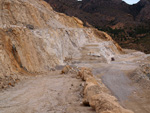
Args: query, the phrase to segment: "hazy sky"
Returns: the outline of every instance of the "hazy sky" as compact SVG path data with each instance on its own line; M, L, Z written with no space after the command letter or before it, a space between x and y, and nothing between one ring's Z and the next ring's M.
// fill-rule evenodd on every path
M141 0L121 0L124 1L129 4L134 4L140 1ZM81 0L76 0L79 1L83 1Z
M134 4L140 1L141 0L122 0L129 4Z

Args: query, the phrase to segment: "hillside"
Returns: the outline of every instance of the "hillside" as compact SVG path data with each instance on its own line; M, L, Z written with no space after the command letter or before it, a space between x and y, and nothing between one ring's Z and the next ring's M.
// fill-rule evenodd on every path
M68 16L62 13L55 12L49 4L42 0L0 0L0 77L0 113L134 113L148 113L150 110L150 102L149 98L150 92L149 87L150 89L149 65L150 61L149 56L144 53L138 51L123 49L105 32L97 30L91 26L84 26L84 22L73 16ZM116 4L120 2L116 0Z
M82 47L92 44L97 43L100 48L103 44L103 51L99 50L98 54L108 61L110 60L112 56L120 52L121 48L116 46L117 44L112 40L110 36L103 32L97 30L93 28L87 28L83 27L82 22L78 19L74 17L69 17L65 15L54 12L50 6L41 0L37 0L35 1L31 0L27 1L21 0L16 0L10 1L10 0L1 1L2 6L0 21L0 34L1 40L0 38L1 50L0 56L1 66L1 73L6 73L5 70L9 74L13 74L14 71L19 72L25 71L26 72L33 73L40 72L44 72L57 65L65 64L64 60L69 57L73 57L77 58L82 56L80 52ZM19 9L23 9L20 11Z
M147 0L140 0L137 4L131 5L126 4L126 3L121 0L84 0L80 1L72 0L44 0L51 4L54 10L64 13L70 16L74 16L79 18L80 19L84 22L84 25L89 26L91 25L110 34L114 40L118 42L122 47L127 48L134 49L142 51L146 53L150 53L149 42L150 37L149 33L150 29L150 14L149 10L150 6L150 2ZM149 41L144 41L147 40Z
M68 77L60 74L59 70L56 71L57 67L68 64L68 61L74 59L74 63L76 60L80 60L83 62L87 62L91 56L97 63L97 57L99 60L99 62L110 63L112 58L116 55L122 53L122 49L116 42L112 40L110 36L104 32L99 31L93 28L87 28L83 26L83 22L77 18L73 17L66 16L65 14L58 13L52 10L52 8L47 3L42 0L0 0L0 7L1 5L0 14L0 65L0 91L0 95L2 95L0 99L0 113L24 112L26 109L26 113L49 112L71 112L74 106L78 106L78 110L82 112L95 113L94 109L91 111L80 105L83 93L79 90L83 90L83 82L76 78L78 72L72 74ZM119 105L114 99L116 97L112 97L112 110L118 110L124 112L131 113ZM72 97L67 95L72 94ZM19 84L15 86L17 82ZM104 108L103 111L107 111ZM61 94L63 96L58 96ZM7 95L12 94L9 96ZM65 98L70 97L67 99Z

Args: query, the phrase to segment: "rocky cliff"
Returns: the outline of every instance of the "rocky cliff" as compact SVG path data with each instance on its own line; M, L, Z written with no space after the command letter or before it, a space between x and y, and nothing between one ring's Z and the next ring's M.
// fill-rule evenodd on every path
M82 21L74 17L70 17L60 13L55 12L47 3L42 0L0 0L0 65L0 75L10 75L18 73L25 73L32 74L36 73L45 72L49 70L57 65L65 64L64 60L70 57L75 59L79 58L83 55L82 50L85 46L96 45L96 50L87 51L85 55L97 55L98 57L102 57L104 61L109 62L113 56L120 53L121 49L111 38L110 36L103 32L97 30L93 28L88 28L84 27Z

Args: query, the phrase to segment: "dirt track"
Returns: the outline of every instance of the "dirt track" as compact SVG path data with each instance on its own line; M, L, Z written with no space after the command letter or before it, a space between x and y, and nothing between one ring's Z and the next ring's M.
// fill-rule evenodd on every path
M118 100L122 106L135 112L136 113L149 113L150 109L150 91L144 89L139 86L143 84L140 84L140 85L136 83L130 79L130 73L132 73L139 65L143 63L144 56L140 53L137 52L133 53L131 51L131 53L124 55L118 56L120 57L115 58L116 60L108 64L106 63L93 63L89 64L87 63L79 64L79 66L88 67L92 68L94 74L97 79L102 79L102 81L107 88L111 91L112 95L114 95Z
M57 74L51 75L39 76L30 80L27 80L19 84L15 87L6 91L2 92L0 92L0 113L95 113L95 111L90 107L85 107L81 105L82 99L82 92L81 94L82 88L82 82L80 79L76 79L75 76L77 75L61 75Z
M117 69L112 69L112 67L110 67L108 71L106 71L102 77L102 80L105 85L110 89L111 89L112 93L121 101L126 100L131 93L135 91L133 90L137 90L136 89L134 86L130 85L131 83L131 82L127 76L125 76L125 75L121 70Z
M95 111L90 107L86 107L82 105L82 99L83 82L79 79L77 79L75 74L62 75L58 74L61 72L57 71L56 72L48 74L49 75L42 75L35 77L31 77L31 78L21 82L18 84L13 88L7 89L6 91L0 92L0 113L95 113ZM150 102L149 97L150 99L150 93L145 92L144 89L142 89L131 80L129 79L128 74L138 67L138 63L134 62L133 63L134 59L133 56L131 60L129 57L129 63L128 61L124 62L124 60L116 61L109 63L111 64L104 63L100 63L96 62L92 63L85 62L74 64L80 67L89 67L93 69L93 72L96 78L99 79L101 78L103 82L110 90L112 94L112 95L116 96L121 104L122 105L126 108L132 110L136 113L149 113L150 109ZM136 56L136 60L137 62L137 58Z
M109 88L112 94L113 95L117 97L121 105L128 109L129 109L135 112L136 113L149 113L150 109L150 102L149 98L150 93L146 91L140 87L135 83L131 80L130 81L128 73L132 72L133 70L137 68L138 64L134 63L130 64L126 63L125 64L116 62L111 63L113 64L106 65L102 65L93 69L93 71L97 77L98 78L99 78L99 74L101 74L100 78L102 78L102 82Z

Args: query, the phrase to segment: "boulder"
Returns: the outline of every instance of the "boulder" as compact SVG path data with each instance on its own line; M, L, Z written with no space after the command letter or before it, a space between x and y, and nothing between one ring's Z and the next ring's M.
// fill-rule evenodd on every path
M89 77L93 77L93 75L91 69L83 67L81 68L80 68L77 76L78 76L84 81L86 81Z
M62 69L61 74L68 74L70 70L71 71L72 70L71 66L67 65Z

